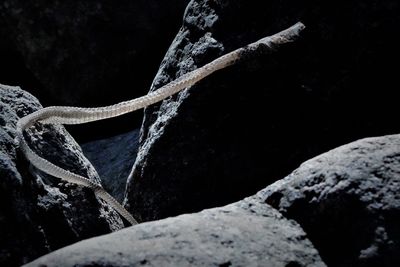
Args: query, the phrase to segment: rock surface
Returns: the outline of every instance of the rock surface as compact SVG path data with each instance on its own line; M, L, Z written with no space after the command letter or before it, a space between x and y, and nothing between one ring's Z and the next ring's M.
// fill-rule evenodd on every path
M122 203L124 196L127 178L131 170L136 158L139 134L139 128L130 132L109 138L94 141L87 143L81 145L83 152L93 165L101 178L103 186L106 190L109 193L119 201Z
M115 233L83 241L40 258L25 266L62 266L174 266L283 266L325 266L302 230L295 222L286 220L276 211L256 197L253 197L225 207L207 210L196 214L184 215L155 222L146 223L131 227Z
M400 266L400 143L400 134L375 138L370 138L358 141L338 148L321 155L304 163L290 175L266 188L260 195L268 203L280 211L285 217L296 221L302 226L328 266Z
M300 20L307 26L302 40L269 56L261 55L244 63L219 72L176 96L152 107L146 109L137 160L128 184L127 199L128 208L142 221L152 220L231 203L252 194L293 171L300 163L325 151L363 137L400 133L400 126L397 122L397 89L399 81L394 67L400 61L400 41L392 36L400 35L400 1L391 0L382 2L378 0L358 1L270 1L258 0L218 1L192 0L187 8L182 26L163 61L152 86L153 90L181 75L202 65L222 54L284 29Z
M118 215L107 205L96 199L91 190L68 184L39 172L30 166L18 151L18 146L15 140L15 127L19 118L41 108L37 99L20 88L0 85L0 216L0 266L19 266L51 251L83 239L120 229L124 226ZM45 158L64 168L99 182L99 177L90 163L83 155L79 146L62 126L45 126L38 124L29 131L26 136L32 148Z
M400 232L398 227L400 220L400 134L380 137L363 139L332 150L305 162L287 177L272 184L254 196L224 207L143 224L108 235L80 242L45 256L35 261L27 266L113 266L158 265L162 263L171 266L245 266L249 265L268 266L318 266L323 264L309 242L308 237L328 266L361 266L365 267L380 266L399 266ZM297 222L303 228L307 236L298 227Z

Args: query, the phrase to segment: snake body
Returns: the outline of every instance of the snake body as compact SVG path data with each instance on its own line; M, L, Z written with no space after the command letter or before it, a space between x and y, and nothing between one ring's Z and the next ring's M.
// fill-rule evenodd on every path
M79 124L91 122L119 116L151 105L177 93L182 90L191 86L214 72L232 65L238 61L252 55L261 49L268 51L273 50L283 44L294 41L305 27L302 23L299 22L289 28L274 35L270 36L226 54L199 68L183 75L175 80L148 94L135 99L104 107L94 108L87 108L63 106L52 106L41 109L26 116L20 119L17 124L17 138L22 152L31 164L42 171L48 174L66 181L86 187L91 188L97 196L105 201L111 206L123 217L133 225L138 223L133 216L116 200L109 194L105 191L101 185L92 181L87 178L64 169L39 156L29 146L23 135L24 130L38 122L57 124Z

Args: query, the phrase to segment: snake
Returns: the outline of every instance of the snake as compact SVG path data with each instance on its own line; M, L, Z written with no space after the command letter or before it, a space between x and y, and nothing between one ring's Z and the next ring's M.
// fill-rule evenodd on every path
M144 108L161 101L187 88L189 88L204 78L217 71L223 69L247 58L261 53L273 51L281 45L295 41L300 36L300 32L306 27L303 23L299 22L292 26L271 36L265 37L255 42L240 48L221 56L207 64L183 75L156 90L152 91L145 95L134 99L103 107L90 108L66 106L51 106L40 109L23 117L18 120L16 128L16 134L20 149L27 160L34 166L45 173L58 178L67 182L75 184L92 189L95 195L107 203L125 219L132 225L139 223L123 206L102 187L101 183L95 182L87 178L62 168L42 157L32 150L24 136L24 131L38 122L48 124L64 124L68 125L77 124L81 124L115 117Z

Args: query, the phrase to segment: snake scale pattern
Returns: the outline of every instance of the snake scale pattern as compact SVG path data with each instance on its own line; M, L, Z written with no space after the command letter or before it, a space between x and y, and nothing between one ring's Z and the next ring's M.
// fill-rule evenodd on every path
M272 51L283 44L295 41L299 36L300 32L306 27L299 22L291 27L274 35L270 36L226 54L203 66L195 70L185 74L175 80L148 94L135 99L104 107L94 108L88 108L61 106L52 106L41 109L26 116L20 119L17 124L17 138L22 152L30 163L42 171L50 175L61 179L65 181L87 187L93 190L96 196L105 201L119 213L124 218L133 225L138 223L135 219L122 205L103 189L102 185L92 181L87 178L71 172L60 167L41 157L30 148L24 136L24 130L38 122L56 124L79 124L116 117L151 105L177 93L182 90L190 87L196 83L214 72L227 67L260 51Z

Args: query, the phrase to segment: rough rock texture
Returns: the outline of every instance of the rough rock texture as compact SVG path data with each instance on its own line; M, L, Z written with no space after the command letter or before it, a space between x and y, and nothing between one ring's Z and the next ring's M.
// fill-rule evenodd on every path
M188 0L157 1L141 0L130 1L126 0L116 2L108 0L93 0L74 2L66 0L49 1L43 0L32 1L16 0L8 0L0 2L0 27L7 27L8 36L20 53L27 67L32 71L43 87L37 98L47 100L53 104L76 105L84 106L108 103L113 103L119 100L125 100L147 91L159 63L181 22L181 15Z
M305 266L325 266L318 254L300 227L293 221L289 221L284 218L276 211L256 197L253 197L225 207L207 210L196 214L184 215L155 222L144 223L112 234L83 241L45 256L27 265L28 266L110 266L272 266L276 267Z
M130 132L113 137L94 141L81 145L83 152L93 165L101 178L103 187L113 196L119 201L123 201L127 178L131 170L136 158L139 134L139 128Z
M275 207L286 217L294 220L301 225L313 243L328 266L400 266L400 143L400 134L375 138L364 139L338 148L321 155L304 163L290 175L266 188L260 195L269 204Z
M400 229L400 134L380 137L363 139L335 149L307 161L285 178L269 186L254 196L230 205L193 214L143 224L108 235L84 241L42 257L28 266L126 266L145 265L156 266L161 264L171 266L246 266L250 265L267 266L304 266L323 265L301 229L296 225L299 223L328 266L400 266Z
M97 200L91 190L62 182L58 179L47 176L31 167L19 152L15 137L15 126L19 118L41 108L37 99L19 88L0 85L0 213L0 266L18 266L56 249L86 238L106 233L122 228L123 224L118 215L107 205ZM32 148L47 159L64 168L85 176L94 180L99 180L97 173L88 161L83 155L79 146L62 126L45 126L38 124L29 131L26 136Z
M303 161L330 149L363 137L399 133L398 115L397 91L399 80L395 67L400 59L400 40L393 37L400 34L400 2L395 0L383 1L376 0L358 1L339 0L317 1L270 1L258 0L218 1L192 0L186 10L183 26L171 46L154 81L152 91L178 76L210 61L219 55L281 30L301 20L307 27L302 40L270 56L261 56L215 74L179 95L146 110L141 135L140 146L132 177L128 183L127 200L128 207L138 219L146 221L217 206L235 201L252 194L295 169Z

